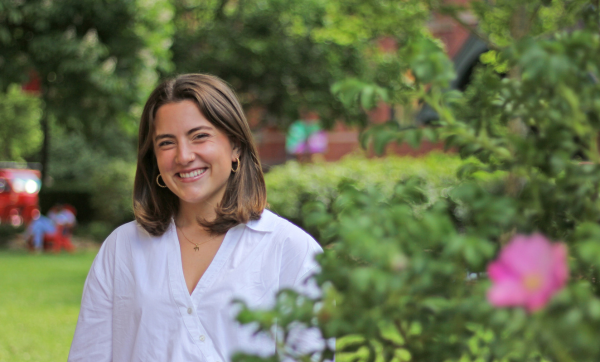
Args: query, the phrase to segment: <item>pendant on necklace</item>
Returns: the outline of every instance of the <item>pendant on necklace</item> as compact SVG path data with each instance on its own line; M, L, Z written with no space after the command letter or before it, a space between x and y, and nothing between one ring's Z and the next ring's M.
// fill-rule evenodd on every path
M199 249L198 244L195 244L194 251L198 251Z

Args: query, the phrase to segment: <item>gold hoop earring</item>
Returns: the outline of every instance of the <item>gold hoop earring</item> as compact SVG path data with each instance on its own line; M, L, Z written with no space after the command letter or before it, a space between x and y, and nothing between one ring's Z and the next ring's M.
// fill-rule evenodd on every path
M159 181L159 179L161 176L161 174L159 174L156 179L156 183L157 183L159 187L164 188L166 188L167 187L165 183L165 185L161 185ZM164 183L164 180L163 181Z
M237 166L236 169L232 169L234 168L232 166L231 171L235 173L239 170L240 166L240 162L239 157L236 157Z

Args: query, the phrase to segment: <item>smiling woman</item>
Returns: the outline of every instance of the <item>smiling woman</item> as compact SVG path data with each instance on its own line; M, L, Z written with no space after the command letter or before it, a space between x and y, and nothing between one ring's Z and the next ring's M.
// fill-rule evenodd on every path
M242 326L234 320L237 308L231 304L234 299L241 299L251 306L265 308L271 306L278 290L288 288L316 295L308 280L318 269L313 255L323 251L313 238L291 223L266 210L266 191L263 175L249 127L237 98L225 83L216 77L202 74L188 74L166 81L154 90L146 104L140 125L137 169L134 187L134 210L137 221L120 226L107 238L93 264L85 284L80 315L69 357L70 361L190 361L216 362L229 361L234 352L275 354L276 342L268 335L256 334L253 326ZM323 341L311 331L307 332L312 341L298 342L295 347L317 352L324 347Z

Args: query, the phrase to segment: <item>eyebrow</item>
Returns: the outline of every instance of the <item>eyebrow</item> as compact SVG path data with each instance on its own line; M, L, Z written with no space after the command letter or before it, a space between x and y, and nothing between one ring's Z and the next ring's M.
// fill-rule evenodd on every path
M213 128L209 126L200 126L191 129L185 133L188 135L188 136L198 131L203 130L212 130ZM167 138L175 138L175 136L171 134L159 134L161 135L157 135L154 139L154 142Z

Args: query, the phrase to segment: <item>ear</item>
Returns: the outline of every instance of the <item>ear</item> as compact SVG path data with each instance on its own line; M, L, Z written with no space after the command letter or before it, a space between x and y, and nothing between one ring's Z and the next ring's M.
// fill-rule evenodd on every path
M232 144L232 162L236 160L236 158L239 158L241 154L241 150L240 143L239 141L233 141Z
M233 145L233 147L231 151L231 162L235 161L237 157L238 158L239 158L242 152L239 146Z

